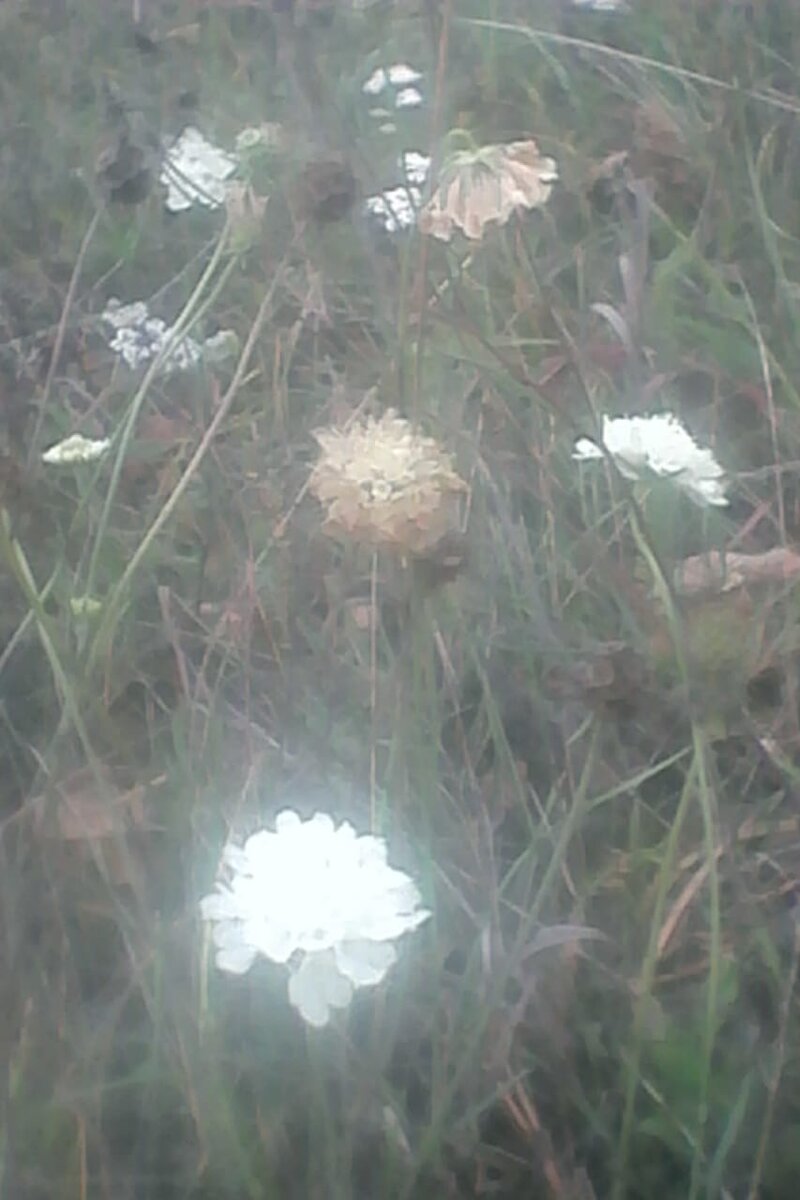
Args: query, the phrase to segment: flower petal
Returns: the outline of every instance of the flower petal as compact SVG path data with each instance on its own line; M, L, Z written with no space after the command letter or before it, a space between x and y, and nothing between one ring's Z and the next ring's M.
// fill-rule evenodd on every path
M377 942L361 940L353 940L335 947L336 962L340 972L356 987L378 985L397 959L397 953L391 942Z
M305 955L297 969L290 975L288 992L290 1001L306 1022L320 1028L328 1023L331 1008L345 1008L350 1003L353 993L352 984L338 970L335 957L332 951L327 951L317 954Z

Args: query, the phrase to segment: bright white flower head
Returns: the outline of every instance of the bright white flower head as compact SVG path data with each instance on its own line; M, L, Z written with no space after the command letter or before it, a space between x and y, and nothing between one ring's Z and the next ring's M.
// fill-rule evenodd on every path
M403 109L420 107L423 103L423 96L417 87L405 87L398 92L395 98L395 109Z
M406 150L400 157L400 166L408 182L413 185L424 186L427 180L431 164L431 157L416 150Z
M108 450L110 446L110 439L88 439L79 434L74 434L52 446L42 454L42 461L49 465L87 464L95 461L102 457Z
M673 413L625 417L603 417L602 440L623 476L630 479L640 478L648 472L671 479L698 504L722 507L727 506L724 472L710 449L700 447ZM595 442L583 437L576 442L572 458L580 461L601 459L604 453Z
M413 184L407 187L402 185L368 197L364 201L365 211L378 222L386 232L391 233L414 226L422 197L421 190Z
M385 840L371 835L359 835L347 821L337 827L330 816L321 812L304 821L293 810L284 810L275 818L275 832L263 829L249 837L242 848L228 845L222 858L227 879L218 885L218 891L200 901L203 919L212 922L217 966L236 975L247 972L260 955L289 968L289 1000L308 1024L319 1027L326 1025L333 1009L348 1007L356 988L378 985L397 959L395 941L424 922L431 915L422 907L419 891L409 875L388 866Z
M422 187L425 183L430 169L430 157L414 150L402 152L399 161L399 166L407 184L389 188L367 198L364 202L364 210L380 224L386 232L393 233L413 227L416 223L417 213L422 202Z
M363 85L361 90L366 96L381 97L381 108L370 109L370 115L382 120L391 115L391 109L400 110L420 107L424 102L423 94L417 85L422 79L422 74L406 63L397 63L387 68L377 67Z
M400 88L407 87L421 80L422 74L406 63L398 63L387 68L377 67L363 85L362 90L367 95L380 95L389 86Z
M167 210L175 213L188 210L196 203L209 208L219 208L225 201L225 182L237 168L237 159L207 141L195 127L189 125L168 149L159 181L168 188L165 202Z

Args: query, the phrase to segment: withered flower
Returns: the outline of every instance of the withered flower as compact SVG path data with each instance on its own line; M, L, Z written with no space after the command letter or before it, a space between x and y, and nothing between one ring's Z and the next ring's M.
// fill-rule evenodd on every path
M457 226L470 239L481 240L486 225L493 222L504 225L514 211L544 206L558 177L556 161L540 154L536 141L527 140L455 152L445 163L433 194L420 212L418 224L420 231L448 242Z
M322 451L310 479L311 491L327 509L326 527L329 532L373 545L393 546L405 552L425 555L457 524L456 497L466 486L454 468L450 457L434 439L418 433L408 421L389 408L380 418L368 417L343 430L327 429L314 433Z
M302 219L323 224L335 222L347 217L358 195L358 185L352 169L346 160L337 155L309 161L301 170L294 184L295 208Z

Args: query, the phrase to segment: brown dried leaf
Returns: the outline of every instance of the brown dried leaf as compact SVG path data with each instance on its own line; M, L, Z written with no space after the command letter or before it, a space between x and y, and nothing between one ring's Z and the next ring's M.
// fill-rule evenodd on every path
M800 576L800 554L788 548L778 547L760 554L722 553L713 551L706 555L688 557L676 568L674 574L674 585L678 593L684 595L728 592L749 584L789 581Z
M116 837L132 831L152 828L147 821L143 804L144 788L140 785L122 790L116 783L111 772L102 769L99 778L89 767L76 770L59 783L54 784L51 794L37 797L32 804L42 820L42 829L45 835L67 841L93 841Z

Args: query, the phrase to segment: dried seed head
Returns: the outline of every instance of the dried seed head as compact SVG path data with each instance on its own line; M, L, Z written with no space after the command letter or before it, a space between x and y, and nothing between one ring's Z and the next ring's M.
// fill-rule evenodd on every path
M390 409L379 418L370 417L343 430L327 429L314 433L322 452L310 478L310 488L327 510L326 529L333 534L374 545L391 545L416 555L428 553L456 524L456 497L465 487L448 454L443 452L435 440L417 433L409 422Z

